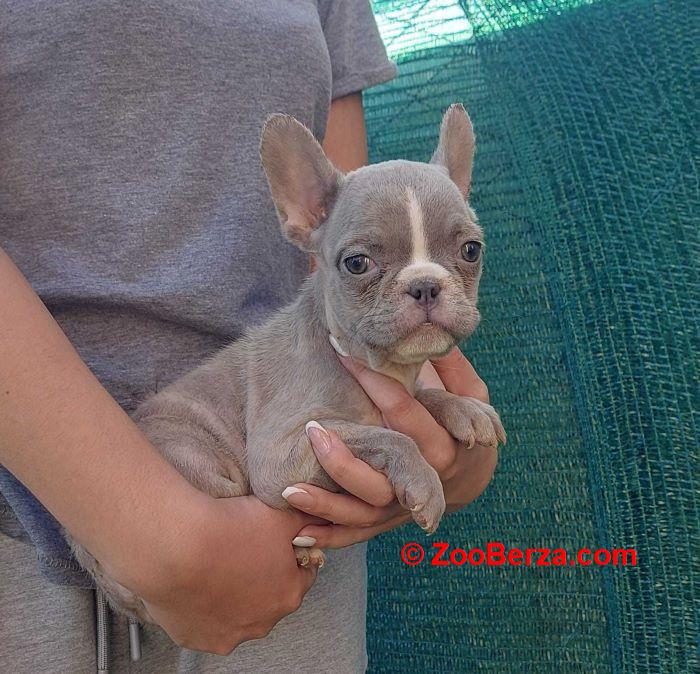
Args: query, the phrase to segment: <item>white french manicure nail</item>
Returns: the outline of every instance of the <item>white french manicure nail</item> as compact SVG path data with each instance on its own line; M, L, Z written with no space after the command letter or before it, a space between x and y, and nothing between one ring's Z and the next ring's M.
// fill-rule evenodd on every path
M305 426L306 435L312 443L315 452L325 455L331 451L331 439L329 433L318 422L311 420ZM315 428L320 435L320 438L317 437L315 443L308 431Z
M344 357L348 357L349 353L344 350L340 345L337 339L331 334L329 334L329 340L332 346L336 351L340 355Z
M292 545L299 547L313 547L316 543L316 538L309 536L296 536L292 541Z
M321 426L321 424L314 420L310 420L312 421L307 422L305 426L305 431L308 437L308 432L310 428L314 428L319 430L321 432L326 434L326 430Z
M288 486L290 487L285 488L282 493L282 497L286 499L293 494L298 493L308 494L308 492L302 489L292 486Z

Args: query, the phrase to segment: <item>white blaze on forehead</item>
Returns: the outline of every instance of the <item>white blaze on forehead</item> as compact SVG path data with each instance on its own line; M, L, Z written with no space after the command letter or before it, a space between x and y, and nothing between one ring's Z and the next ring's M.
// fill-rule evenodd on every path
M411 231L412 253L410 264L403 268L397 276L399 280L427 276L437 279L448 277L449 273L443 266L431 261L428 257L422 209L414 191L407 187L406 193L408 208L409 223Z
M414 191L408 187L406 191L408 206L409 223L411 228L412 250L412 264L428 262L423 219L423 213Z

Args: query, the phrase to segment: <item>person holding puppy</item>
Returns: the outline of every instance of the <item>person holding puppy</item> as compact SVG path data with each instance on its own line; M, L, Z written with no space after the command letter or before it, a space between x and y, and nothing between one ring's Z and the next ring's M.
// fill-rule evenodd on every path
M394 76L367 2L257 3L88 3L79 0L38 8L0 0L0 148L0 418L0 643L0 660L7 671L94 671L93 601L87 577L70 555L60 527L64 527L125 586L138 593L169 637L153 626L143 630L142 661L129 665L125 619L112 615L111 671L281 672L313 667L322 671L362 671L366 663L364 640L365 545L355 545L408 519L393 507L394 495L384 476L354 458L336 437L318 459L351 496L314 489L303 502L291 495L292 514L273 510L251 496L215 500L195 489L153 449L128 416L138 403L292 298L308 270L308 259L283 241L259 161L257 142L264 119L272 112L292 113L312 130L340 171L353 170L367 161L360 91ZM474 499L488 484L497 458L493 447L458 453L453 440L397 382L352 363L348 365L391 427L412 437L443 480L448 506L453 510ZM487 398L487 388L456 350L424 374L455 393ZM291 540L299 535L314 537L333 562L321 571L297 567Z

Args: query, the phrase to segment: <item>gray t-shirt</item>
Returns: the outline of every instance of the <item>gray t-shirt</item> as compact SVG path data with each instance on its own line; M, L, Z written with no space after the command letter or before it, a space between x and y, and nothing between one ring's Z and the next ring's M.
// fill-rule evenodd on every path
M292 114L323 138L331 99L389 80L396 70L388 60L367 0L214 1L70 0L50 2L0 1L0 244L25 274L91 369L125 409L132 410L141 400L241 334L242 330L292 299L308 269L308 258L283 240L259 160L257 143L264 118L273 111ZM331 644L342 662L357 664L364 656L364 570L363 545L335 553L306 600L322 622L296 624L290 633L314 630L313 641ZM0 473L0 530L33 541L45 573L57 582L84 582L58 534L56 522L6 470Z

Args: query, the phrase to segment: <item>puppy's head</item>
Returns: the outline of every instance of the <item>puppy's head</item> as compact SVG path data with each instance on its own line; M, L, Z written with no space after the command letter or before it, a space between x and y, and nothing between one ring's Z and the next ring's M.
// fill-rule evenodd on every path
M446 352L478 325L477 294L482 265L482 232L468 203L474 148L474 133L468 116L461 104L450 106L442 121L439 143L430 164L398 160L368 166L344 175L334 168L311 133L292 117L276 114L267 120L262 135L261 156L284 233L297 246L316 255L330 330L339 332L351 345L365 348L395 363L416 363Z

